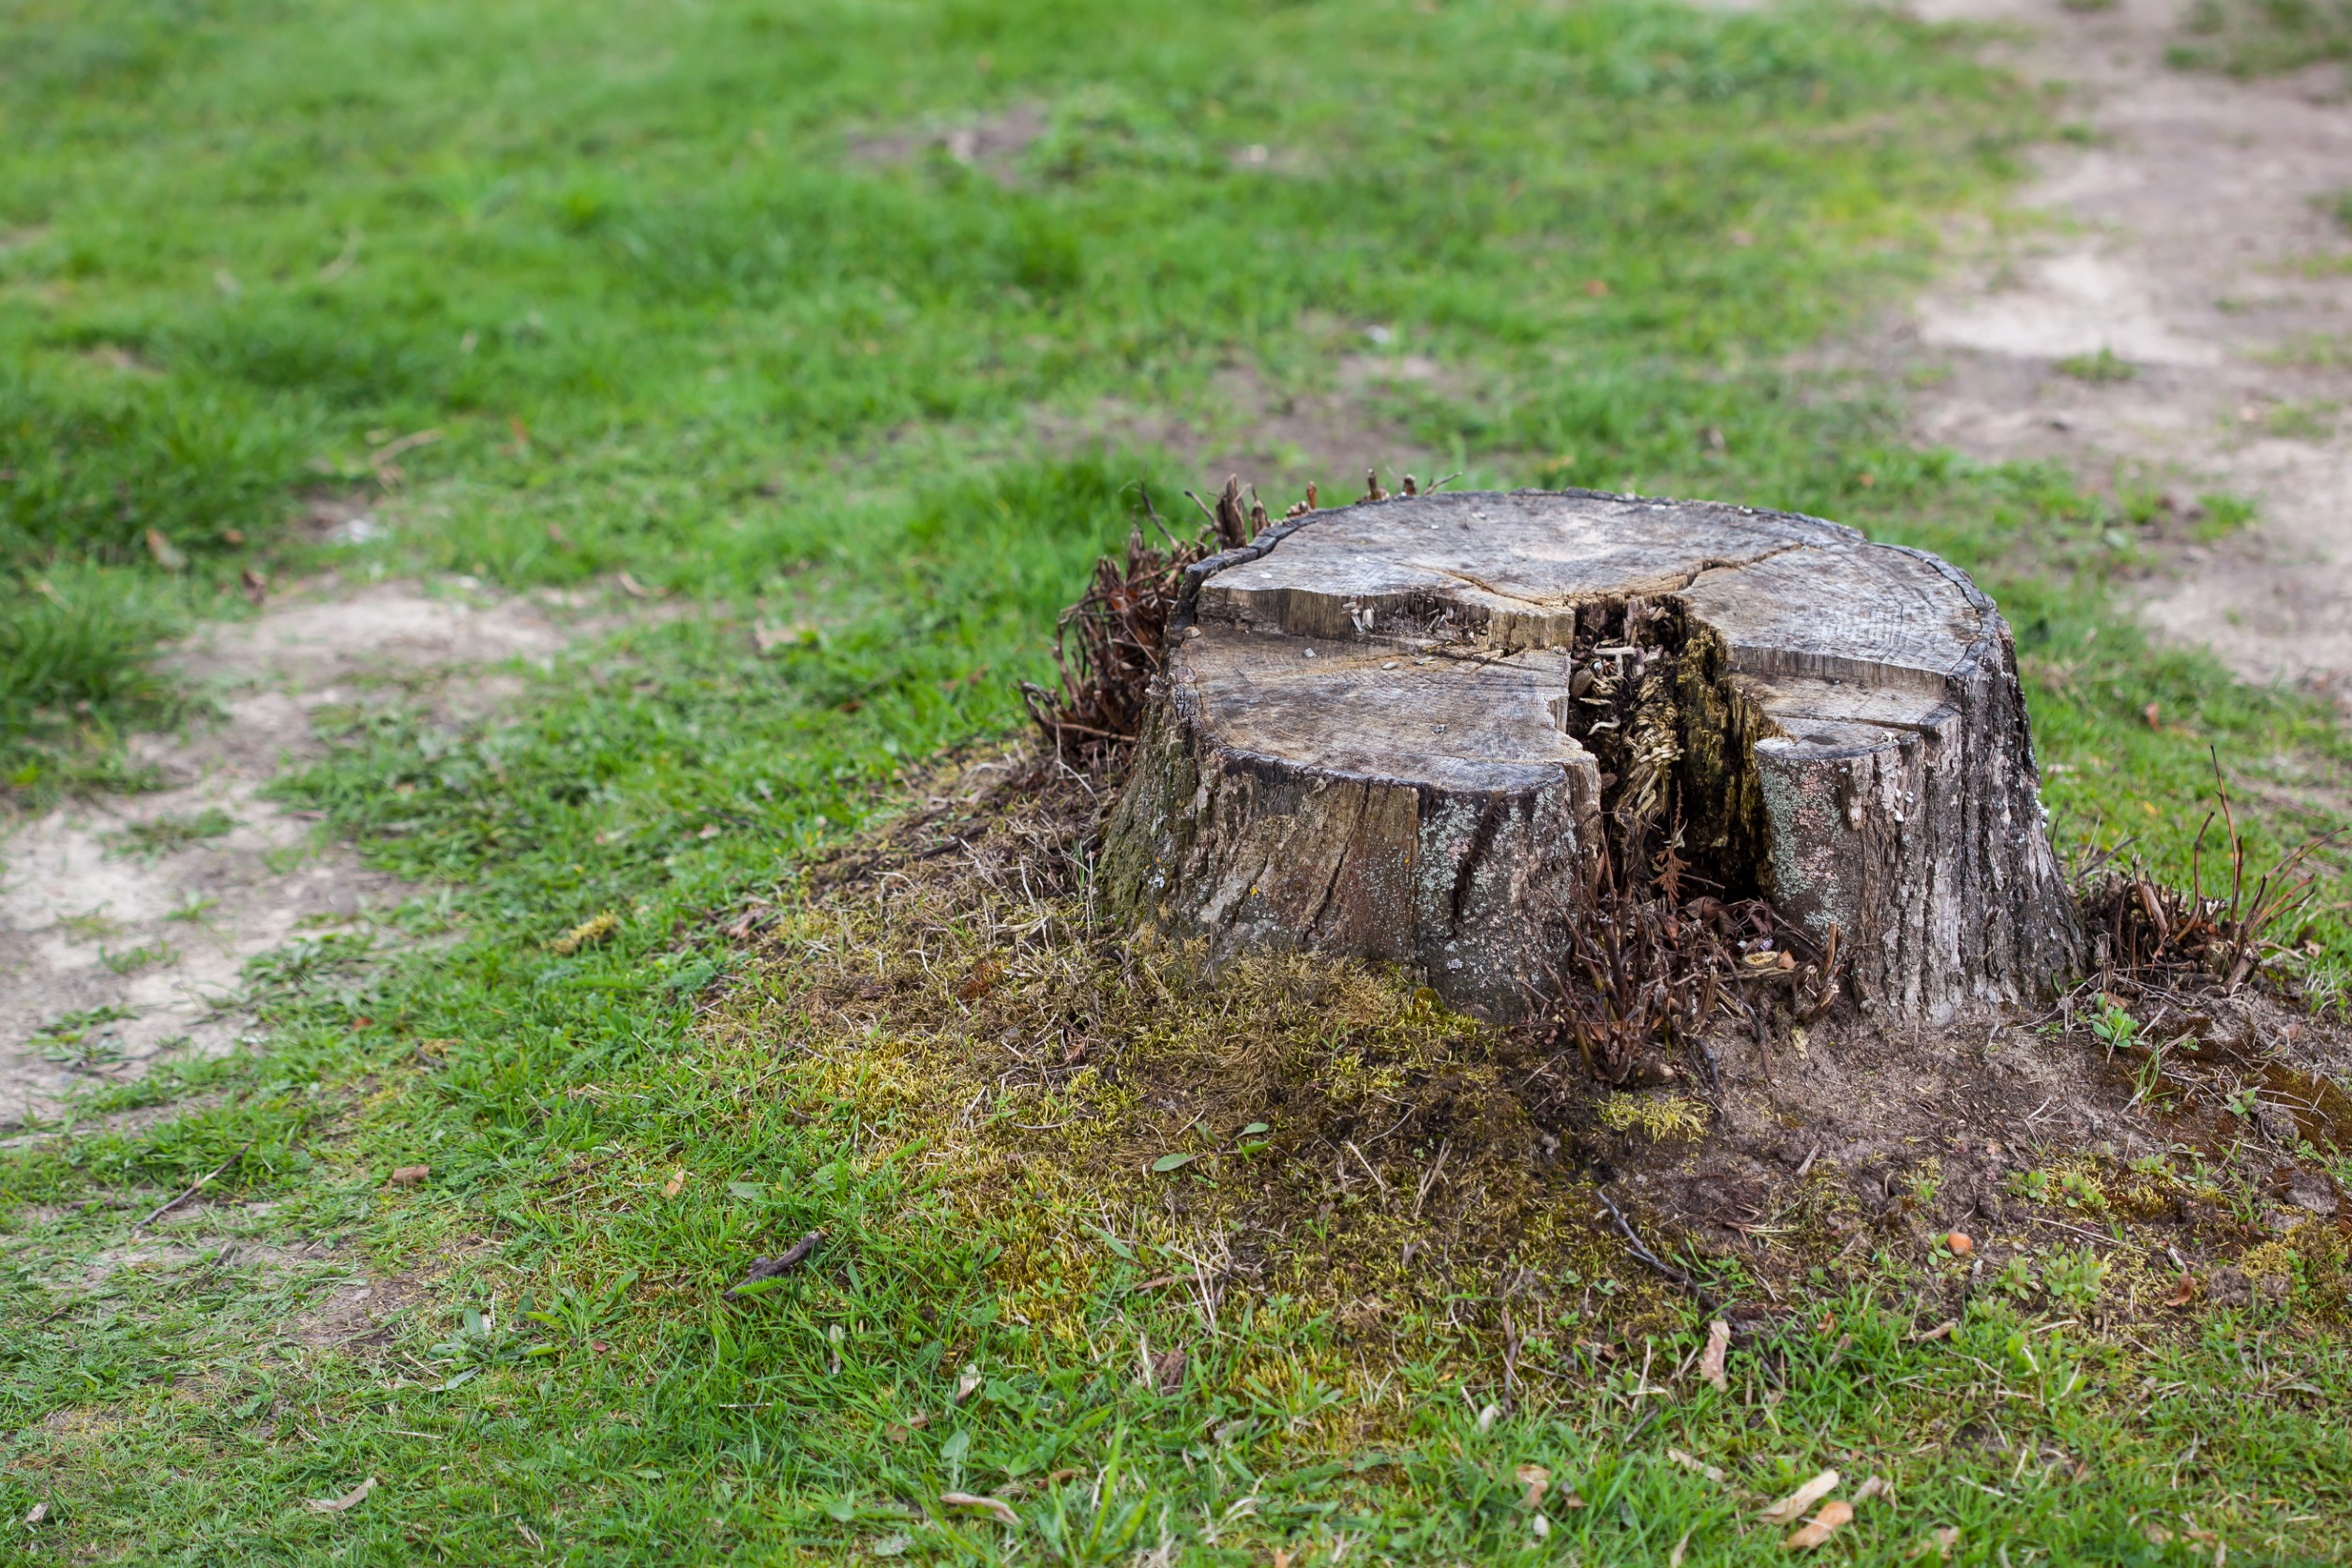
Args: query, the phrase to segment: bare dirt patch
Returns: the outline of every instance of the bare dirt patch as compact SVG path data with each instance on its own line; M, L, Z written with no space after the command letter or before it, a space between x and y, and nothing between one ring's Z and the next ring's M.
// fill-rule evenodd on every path
M406 1314L430 1295L423 1285L406 1274L380 1275L361 1272L339 1281L324 1295L292 1321L292 1335L312 1349L346 1349L359 1346L380 1346L390 1341Z
M1033 104L1017 104L993 114L920 129L905 129L857 139L851 143L850 153L852 163L882 167L905 164L927 154L937 154L967 167L979 169L1008 188L1019 182L1021 157L1046 133L1049 126L1043 109Z
M328 577L279 596L251 620L208 625L166 656L164 665L211 700L218 716L132 743L163 787L144 794L68 802L0 837L0 1127L55 1120L90 1086L133 1079L173 1051L213 1056L234 1048L244 1024L234 1003L244 963L300 934L360 927L398 904L410 890L359 866L350 849L324 836L310 814L286 809L261 793L281 766L321 754L312 721L321 709L400 699L425 701L453 716L494 706L520 689L516 660L544 660L599 622L587 596L494 597L464 580L347 583Z
M1327 499L1351 499L1361 491L1365 472L1377 469L1386 489L1398 490L1409 471L1425 484L1441 476L1438 456L1415 443L1393 407L1397 393L1417 386L1444 386L1446 371L1427 356L1332 347L1314 384L1279 388L1255 367L1233 365L1217 371L1202 402L1188 412L1141 409L1112 400L1076 416L1043 415L1034 423L1040 440L1063 449L1093 445L1156 447L1172 455L1188 482L1207 494L1235 473L1263 475L1268 505L1299 494L1309 480L1326 488Z
M1966 259L1894 334L1891 356L1909 375L1916 434L1985 459L2056 458L2096 484L2248 496L2259 505L2257 527L2219 540L2150 539L2167 564L2141 591L2148 624L2179 641L2206 643L2247 679L2313 683L2352 703L2352 237L2334 217L2334 201L2352 182L2352 120L2340 68L2248 82L2167 67L2189 8L2179 0L2125 0L2105 8L2071 8L2058 0L1916 0L1913 9L1932 20L1999 23L2017 29L1989 52L2031 80L2063 84L2071 138L2043 149L2023 205L2047 220L2014 237L1961 236Z

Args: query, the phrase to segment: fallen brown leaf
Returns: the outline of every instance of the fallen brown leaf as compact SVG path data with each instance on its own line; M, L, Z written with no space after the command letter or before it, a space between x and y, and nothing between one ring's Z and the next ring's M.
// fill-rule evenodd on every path
M397 1168L390 1174L390 1182L397 1185L412 1185L424 1182L430 1175L430 1167L420 1164Z
M1958 1527L1942 1527L1932 1532L1938 1547L1939 1560L1948 1560L1961 1539L1962 1531Z
M956 1491L942 1493L940 1500L943 1506L980 1509L988 1512L1007 1528L1018 1529L1018 1517L1008 1504L997 1498Z
M1787 1497L1764 1510L1761 1516L1765 1522L1776 1525L1792 1521L1838 1486L1841 1477L1836 1470L1824 1470Z
M1530 1463L1519 1466L1515 1471L1515 1477L1524 1488L1523 1506L1531 1510L1539 1506L1549 1485L1550 1473L1545 1467Z
M1681 1568L1688 1544L1695 1528L1684 1530L1671 1550L1668 1559L1668 1568Z
M1912 1336L1912 1343L1921 1343L1940 1340L1949 1337L1959 1326L1957 1319L1949 1319L1929 1330L1922 1332Z
M1187 1364L1187 1353L1180 1349L1155 1355L1152 1359L1152 1382L1156 1391L1165 1396L1177 1395L1183 1390Z
M346 1511L363 1501L379 1484L378 1478L370 1476L349 1493L335 1499L308 1499L306 1504L309 1511L317 1514L333 1514Z
M2194 1300L2198 1293L2198 1284L2194 1274L2183 1274L2172 1293L2163 1304L2176 1308L2187 1305Z
M1802 1550L1818 1546L1853 1517L1854 1511L1851 1504L1839 1500L1827 1503L1813 1519L1791 1534L1785 1544L1787 1550Z
M683 1168L679 1168L665 1184L662 1191L665 1198L676 1198L686 1184L688 1172Z
M1572 1488L1559 1494L1556 1505L1566 1511L1583 1509L1589 1505L1577 1491Z
M1002 965L992 958L984 958L974 965L966 980L957 988L957 994L958 1000L970 1002L986 995L992 988L1002 972Z
M1730 1328L1726 1320L1718 1319L1710 1323L1709 1335L1698 1367L1701 1378L1718 1391L1727 1391L1726 1362L1730 1337Z

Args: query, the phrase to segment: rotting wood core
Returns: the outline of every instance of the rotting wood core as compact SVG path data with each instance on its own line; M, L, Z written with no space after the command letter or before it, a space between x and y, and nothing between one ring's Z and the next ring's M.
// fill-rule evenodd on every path
M1455 1004L1502 1019L1534 1009L1562 951L1562 924L1589 918L1603 892L1679 881L1726 898L1756 891L1818 952L1835 943L1862 1006L1926 1018L2032 997L2078 962L2080 927L2046 837L2011 637L1990 601L1949 565L1815 519L1699 503L1529 490L1393 498L1291 520L1187 571L1167 664L1104 846L1104 890L1113 909L1221 957L1296 946L1400 963Z
M1579 608L1568 693L1554 701L1564 730L1597 761L1608 880L1626 890L1654 886L1671 899L1696 889L1727 900L1759 897L1766 851L1764 804L1754 754L1756 741L1780 731L1730 676L1725 643L1710 627L1691 620L1679 597L1600 600Z

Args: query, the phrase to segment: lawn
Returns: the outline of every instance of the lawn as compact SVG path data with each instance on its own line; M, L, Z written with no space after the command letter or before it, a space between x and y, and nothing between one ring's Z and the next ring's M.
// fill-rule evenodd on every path
M1826 1464L1896 1483L1831 1549L1866 1560L2092 1561L2341 1560L2351 1462L2342 1278L2302 1273L2295 1315L2224 1312L2153 1345L2090 1327L2082 1266L1977 1303L1949 1340L1914 1340L1912 1265L1867 1256L1817 1280L1824 1324L1758 1382L1652 1393L1706 1325L1619 1257L1584 1266L1646 1304L1614 1353L1509 1400L1477 1336L1408 1335L1376 1355L1347 1322L1284 1297L1230 1302L1215 1334L1098 1269L1070 1281L1051 1332L1030 1311L1019 1206L971 1203L854 1082L794 1066L798 993L727 928L794 899L804 867L905 806L902 777L1017 729L1019 682L1049 672L1052 620L1147 491L1170 519L1220 459L1248 457L1277 512L1306 481L1350 499L1372 455L1468 486L1583 485L1789 506L1941 551L1979 575L2015 626L2060 842L2133 843L2177 875L2205 813L2216 753L2252 810L2258 856L2321 828L2347 747L2324 709L2143 641L2111 596L2168 543L2156 477L1979 467L1905 441L1895 387L1791 366L1924 278L1946 219L1998 208L2043 109L1953 37L1870 9L1801 3L1744 15L1653 3L869 3L475 6L0 0L0 760L16 807L141 783L121 737L204 715L145 656L197 618L247 614L244 579L466 573L492 591L632 582L648 595L631 624L534 674L511 712L460 725L395 701L329 716L335 752L279 789L429 892L368 937L302 940L249 974L260 1045L115 1091L92 1109L189 1104L140 1132L72 1130L0 1153L0 1430L3 1545L28 1560L823 1560L875 1556L1177 1560L1780 1560L1780 1534L1739 1523ZM180 1270L96 1267L149 1209L218 1169L222 1247ZM414 1304L390 1345L311 1334L329 1243ZM826 1261L738 1303L720 1296L750 1259L821 1229ZM2338 1006L2351 941L2338 912L2315 924L2307 983ZM336 498L365 498L384 527L330 537L303 520ZM1140 1337L1193 1352L1171 1392L1136 1377ZM1581 1497L1534 1533L1525 1465ZM1317 450L1279 433L1293 406L1350 435ZM951 1489L1013 1498L1020 1526L939 1502ZM1955 1438L1979 1410L2023 1440ZM610 912L606 941L560 940Z

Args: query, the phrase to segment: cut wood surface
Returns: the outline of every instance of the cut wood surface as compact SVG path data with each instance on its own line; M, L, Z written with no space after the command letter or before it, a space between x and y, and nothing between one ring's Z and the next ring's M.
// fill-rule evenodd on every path
M2047 838L2011 636L1990 601L1949 564L1820 520L1711 504L1528 491L1402 497L1304 515L1191 569L1172 627L1167 667L1105 848L1105 883L1114 905L1218 959L1298 946L1404 964L1455 1005L1506 1019L1535 1004L1573 922L1606 885L1647 885L1658 873L1726 897L1762 895L1839 968L1863 1007L1907 1018L2029 999L2076 962L2080 929Z

